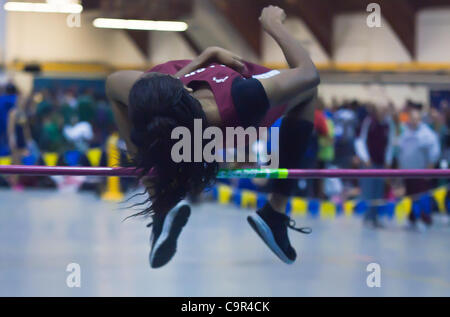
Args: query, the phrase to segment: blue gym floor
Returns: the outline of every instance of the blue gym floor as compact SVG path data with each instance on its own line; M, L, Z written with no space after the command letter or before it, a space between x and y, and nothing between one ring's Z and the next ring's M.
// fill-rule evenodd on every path
M205 203L194 207L190 220L181 236L175 258L164 268L153 270L148 266L149 230L144 221L134 219L122 222L129 211L119 209L120 205L101 201L89 193L59 193L55 191L34 191L16 192L3 189L0 193L0 296L450 296L450 228L437 225L426 233L409 232L398 227L377 231L363 227L359 218L328 220L296 218L298 224L311 226L314 232L308 236L290 230L291 240L300 257L293 265L282 264L269 250L247 224L246 217L249 211L232 206L224 206L213 203ZM367 264L375 262L381 265L381 288L369 288L366 284ZM66 286L67 265L74 262L81 265L81 288L70 288Z

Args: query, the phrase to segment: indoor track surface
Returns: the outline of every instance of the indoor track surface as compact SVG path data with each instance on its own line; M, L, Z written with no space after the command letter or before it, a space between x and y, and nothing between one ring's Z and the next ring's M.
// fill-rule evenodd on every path
M294 265L287 265L278 260L251 229L245 218L250 211L214 203L205 203L194 207L190 220L181 235L176 256L166 267L151 270L148 263L150 229L145 226L149 221L133 219L121 222L131 211L118 209L128 205L103 202L89 193L59 193L55 191L34 191L16 192L3 189L0 193L0 296L389 296L450 296L450 227L436 226L425 233L411 232L398 227L377 231L363 227L359 218L327 220L295 218L298 225L313 227L312 235L304 235L291 230L289 234L299 256ZM71 263L79 263L81 270L81 288L70 288L66 285L67 267ZM381 266L381 288L367 287L367 265L374 262Z

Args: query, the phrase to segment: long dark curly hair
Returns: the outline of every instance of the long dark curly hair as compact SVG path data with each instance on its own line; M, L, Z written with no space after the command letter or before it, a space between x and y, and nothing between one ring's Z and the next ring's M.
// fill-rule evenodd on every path
M131 160L131 165L136 167L139 172L140 178L146 187L147 199L141 204L147 207L133 216L147 216L167 212L188 194L197 195L206 187L214 183L218 169L218 162L195 162L191 156L191 162L174 162L171 156L171 149L178 140L171 138L172 130L177 127L186 127L191 133L191 152L193 157L194 149L194 119L201 119L203 130L208 127L207 118L198 100L194 98L184 86L181 81L169 75L159 74L152 74L152 76L144 76L133 85L129 95L129 115L132 123L131 140L137 147L137 153ZM206 144L202 137L202 145Z

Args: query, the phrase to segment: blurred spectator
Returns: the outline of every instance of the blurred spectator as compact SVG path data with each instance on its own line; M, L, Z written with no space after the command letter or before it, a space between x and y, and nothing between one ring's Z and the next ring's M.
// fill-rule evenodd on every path
M114 117L111 108L107 103L106 99L99 97L97 103L96 108L93 125L94 137L91 143L94 146L100 146L105 143L107 139L113 132L117 130L117 128L114 121Z
M86 92L80 95L77 100L78 106L79 121L92 122L94 118L96 105L91 91L86 91Z
M445 160L445 164L443 167L447 168L447 161L448 151L446 151L448 138L449 134L449 115L448 110L444 102L442 108L430 107L429 111L427 115L424 119L424 122L437 134L442 151L441 155L441 159Z
M10 112L8 122L8 143L10 150L12 159L12 163L17 165L22 164L22 158L30 155L29 147L31 146L32 141L30 128L29 127L27 115L23 106L13 108ZM16 175L12 175L10 178L12 188L20 190L24 187L19 183L19 177Z
M418 169L433 168L440 156L440 146L437 134L427 125L421 121L421 112L416 108L411 108L409 115L409 122L404 128L399 138L398 143L399 150L398 153L398 160L399 168L404 169ZM406 195L410 196L425 192L430 189L430 181L427 179L405 179L405 183ZM431 216L421 211L421 218L425 224L431 225ZM416 223L416 216L414 212L410 212L410 220L413 225Z
M36 108L36 114L38 118L42 118L47 115L51 113L54 108L52 97L49 91L45 90L36 96L37 103Z
M315 117L315 128L317 131L317 146L318 148L316 156L317 156L317 161L316 168L327 168L331 163L334 159L334 126L332 122L331 118L327 117L329 113L325 111L325 106L322 99L318 98L317 103ZM324 179L314 179L315 191L315 197L326 198L324 191Z
M335 164L341 168L351 168L354 155L355 155L354 148L354 141L356 136L356 132L358 124L358 119L354 110L353 110L348 106L343 106L335 112L333 118L334 122L335 144Z
M445 133L442 137L441 143L442 147L442 152L441 156L443 160L443 164L442 168L448 168L450 163L450 109L449 102L446 100L442 100L440 106L441 116L443 117L444 121L445 128L444 129Z
M40 133L40 137L38 141L39 146L42 151L53 152L62 152L64 144L64 140L60 126L61 126L60 118L56 115L49 114L44 116L42 122L42 127Z
M319 164L320 168L325 168L330 165L333 161L335 156L334 149L334 139L335 135L334 130L334 124L332 118L332 113L324 110L323 111L327 128L327 133L319 136L319 150L318 154Z
M86 121L78 121L78 117L73 114L70 124L65 125L63 129L63 133L65 138L72 143L75 147L75 149L81 152L86 152L90 146L90 142L93 138L93 132L92 127L90 123Z
M395 133L395 127L392 119L382 106L375 106L371 108L371 113L363 122L359 136L355 142L355 150L364 168L376 169L385 167L389 168L392 164ZM360 183L362 198L368 200L382 199L385 195L385 180L376 178L362 178ZM375 227L380 227L377 215L377 206L371 206L364 216L365 223Z
M63 94L63 95L60 101L61 103L61 110L64 120L64 124L70 124L73 116L78 114L77 113L77 100L74 95L73 91L69 90Z
M17 89L13 84L9 83L6 87L4 93L0 95L0 156L5 156L10 153L9 144L8 146L7 126L9 115L10 110L15 106L17 98Z
M303 168L308 169L314 169L319 167L318 155L319 151L319 137L328 135L328 128L325 116L320 106L315 110L314 119L314 129L312 134L310 140L307 150L303 159ZM311 197L318 197L320 190L320 184L319 180L315 179L310 179L306 180L299 180L300 187L303 187L306 191L304 195ZM316 102L320 104L320 100Z

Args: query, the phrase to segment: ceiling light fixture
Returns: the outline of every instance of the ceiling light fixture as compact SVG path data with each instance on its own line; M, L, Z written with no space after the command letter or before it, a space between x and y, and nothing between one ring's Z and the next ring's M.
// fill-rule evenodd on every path
M4 8L6 11L19 12L28 12L51 13L65 13L72 14L81 13L83 10L83 6L79 4L73 3L62 2L60 3L56 2L44 3L18 2L8 2L4 4Z
M98 28L124 29L137 30L167 31L180 32L184 31L189 27L185 22L171 21L163 21L141 20L120 19L102 18L98 18L93 21L93 25Z

